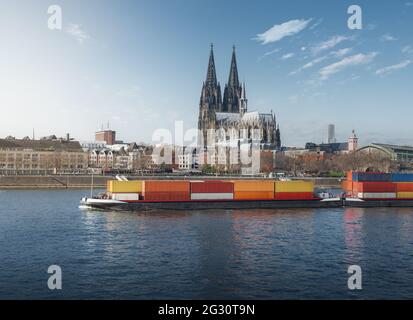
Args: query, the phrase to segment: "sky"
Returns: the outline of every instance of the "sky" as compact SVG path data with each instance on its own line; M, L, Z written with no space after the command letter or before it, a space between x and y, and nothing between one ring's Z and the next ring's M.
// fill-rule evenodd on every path
M215 62L222 90L228 78L232 47L236 46L239 79L245 81L250 111L275 112L280 127L283 146L299 147L310 141L318 143L326 141L327 124L336 124L337 141L346 141L354 128L362 144L373 142L413 145L413 0L353 1L330 0L246 1L153 0L149 1L82 0L58 1L2 0L0 6L0 138L10 135L20 138L33 135L37 137L55 134L62 137L68 132L78 140L93 141L95 131L108 124L121 140L151 143L154 130L165 128L173 132L175 121L183 121L184 130L197 127L200 92L206 74L210 45L214 42ZM348 29L348 7L355 4L362 8L362 30ZM48 27L50 5L59 5L62 10L62 29L52 29Z

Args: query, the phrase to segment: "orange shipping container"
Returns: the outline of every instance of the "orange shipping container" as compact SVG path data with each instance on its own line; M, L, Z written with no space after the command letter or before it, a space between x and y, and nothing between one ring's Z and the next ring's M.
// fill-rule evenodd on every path
M274 199L274 192L268 191L236 191L234 194L234 199L239 200L252 200L257 199L270 200Z
M397 192L413 192L413 183L397 183Z
M354 182L350 181L346 180L348 181L343 181L341 185L342 189L346 191L352 191L353 187L353 183Z
M143 192L144 194L150 192L185 192L189 193L190 191L190 182L188 181L176 181L156 180L148 180L143 182Z
M347 181L352 181L353 171L348 171L347 174Z
M274 192L274 181L266 180L235 180L233 181L234 185L234 192L252 192L250 191L257 192Z

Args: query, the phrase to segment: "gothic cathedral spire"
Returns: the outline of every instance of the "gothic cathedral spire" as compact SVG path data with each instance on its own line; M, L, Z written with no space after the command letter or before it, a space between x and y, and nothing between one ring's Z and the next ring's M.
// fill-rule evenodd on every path
M239 103L240 103L241 93L242 89L239 83L237 66L236 59L235 47L234 45L232 55L229 78L226 86L225 86L223 102L223 106L222 108L223 112L237 113L240 112L240 108Z
M213 48L212 43L210 53L206 79L202 87L199 109L198 129L202 133L198 140L199 145L206 145L207 141L207 133L208 129L215 129L216 113L222 110L222 105L221 90L220 85L217 81L214 57Z
M209 60L207 72L206 83L207 86L213 87L217 86L217 81L215 65L213 49L213 44L211 44L211 47Z

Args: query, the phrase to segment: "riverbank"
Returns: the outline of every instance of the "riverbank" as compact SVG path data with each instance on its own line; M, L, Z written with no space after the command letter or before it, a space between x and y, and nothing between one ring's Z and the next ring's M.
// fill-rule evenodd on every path
M60 175L38 176L19 176L0 176L0 189L71 189L90 188L92 181L92 176L88 175ZM150 180L182 179L201 179L205 180L218 178L214 176L170 176L166 175L164 176L131 176L128 178L135 180ZM336 188L341 186L341 180L337 178L298 178L300 179L309 181L313 181L316 187L325 188ZM97 188L106 188L107 180L113 180L114 176L93 176L93 185ZM249 179L245 177L236 177L232 176L222 177L220 175L219 179L222 180L229 179L233 180L238 179Z

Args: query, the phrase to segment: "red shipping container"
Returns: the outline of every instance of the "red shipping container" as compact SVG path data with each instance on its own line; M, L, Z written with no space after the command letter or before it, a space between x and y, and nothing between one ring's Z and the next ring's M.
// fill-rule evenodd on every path
M405 183L397 183L397 188L396 186L397 192L413 192L413 183L409 182Z
M397 184L390 182L353 182L353 192L358 193L375 193L373 192L382 193L395 193L397 188Z
M313 193L309 192L303 192L299 193L293 192L287 192L283 193L275 193L275 199L278 200L309 200L314 199L314 197Z
M185 192L189 193L190 189L190 182L188 181L180 181L176 180L176 181L172 180L168 181L164 180L145 180L142 187L144 194L148 192Z
M208 181L204 181L202 182L191 182L191 193L233 193L234 191L234 186L232 182L228 182Z
M144 194L144 200L149 201L186 201L190 200L190 196L189 192L148 192Z

